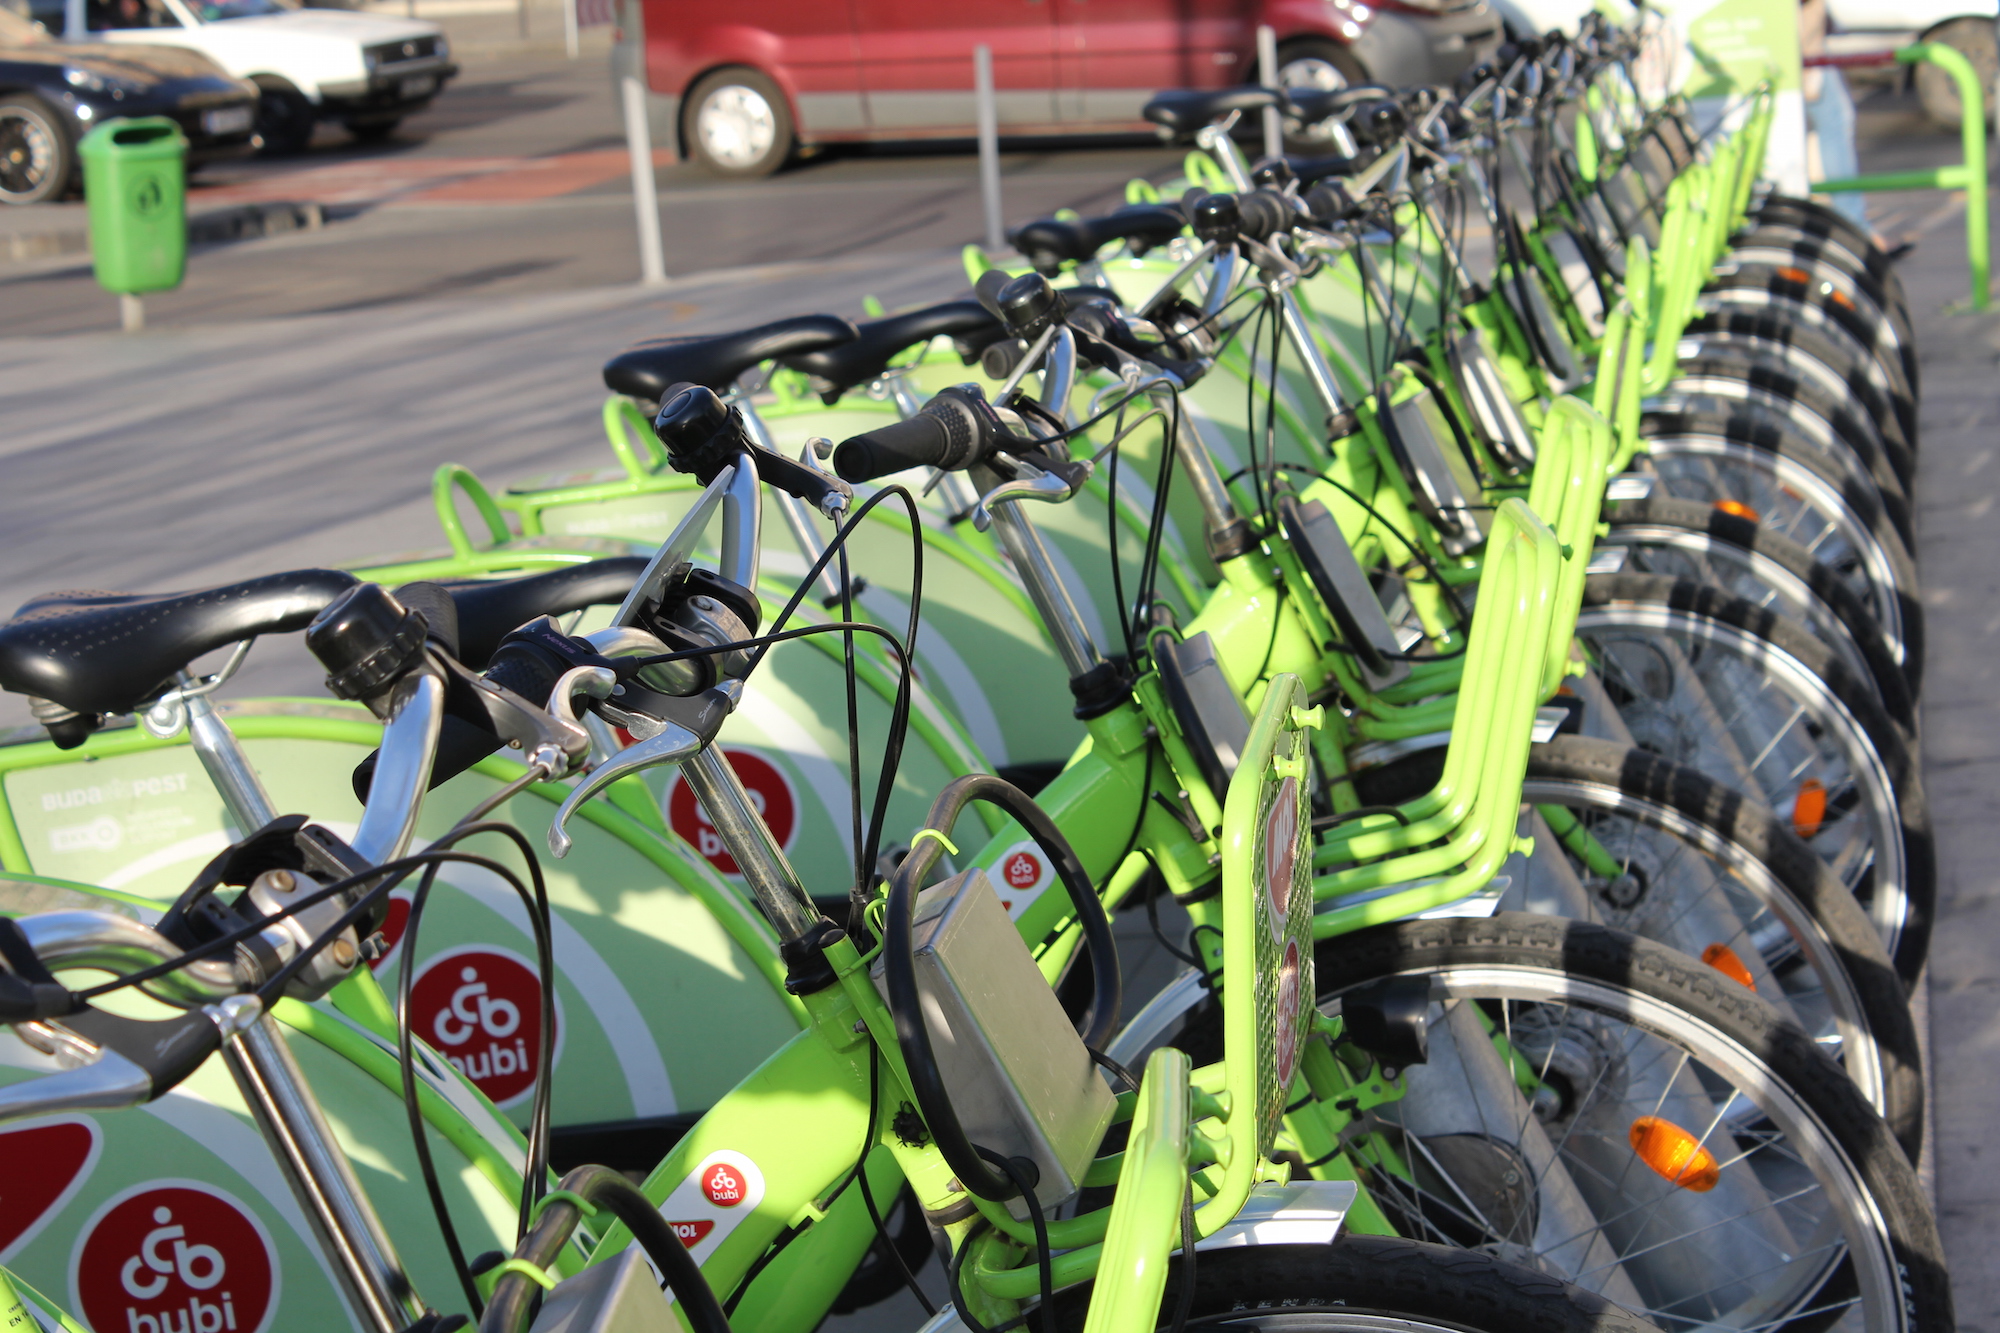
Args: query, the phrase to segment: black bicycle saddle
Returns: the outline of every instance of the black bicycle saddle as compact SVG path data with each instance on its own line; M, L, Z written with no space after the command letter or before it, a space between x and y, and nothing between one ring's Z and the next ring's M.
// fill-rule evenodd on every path
M357 579L340 571L310 568L197 591L151 594L81 591L56 592L31 600L0 628L0 689L45 699L84 715L129 713L160 694L179 671L198 658L225 645L258 635L300 630Z
M954 337L961 356L970 357L1006 334L999 320L975 300L953 301L859 324L855 339L823 349L780 357L781 363L810 377L813 387L829 405L851 388L879 376L898 353L943 334Z
M1279 91L1252 85L1214 90L1181 89L1158 93L1144 106L1143 118L1181 135L1189 135L1232 111L1251 112L1284 105L1284 97Z
M1348 113L1371 102L1395 99L1396 91L1381 85L1364 84L1334 89L1292 88L1286 89L1286 99L1295 118L1304 125L1316 124L1333 116Z
M603 366L603 380L611 390L657 402L674 383L694 383L722 393L743 373L765 360L833 347L856 338L855 325L837 316L821 314L796 317L730 333L647 340L620 353Z
M1131 204L1103 217L1071 219L1046 218L1030 222L1010 232L1007 239L1040 272L1053 276L1064 262L1083 262L1093 258L1106 243L1129 238L1148 248L1166 243L1181 234L1186 224L1178 210L1165 204Z

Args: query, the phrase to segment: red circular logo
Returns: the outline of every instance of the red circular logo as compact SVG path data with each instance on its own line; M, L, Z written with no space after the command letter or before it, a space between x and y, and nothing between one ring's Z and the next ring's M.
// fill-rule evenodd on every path
M1298 839L1298 807L1297 778L1286 778L1266 819L1264 852L1266 872L1266 886L1271 917L1270 923L1274 934L1282 935L1288 913L1297 861Z
M490 947L474 946L447 951L426 963L413 984L411 1010L416 1032L497 1105L504 1105L528 1093L536 1078L541 1026L541 987L534 969L515 956Z
M274 1311L278 1286L276 1255L268 1237L253 1216L229 1196L193 1182L144 1186L112 1202L86 1229L73 1259L72 1284L80 1310L91 1327L127 1333L260 1333Z
M746 1196L746 1186L743 1177L726 1163L719 1162L710 1168L702 1177L702 1190L709 1201L719 1207L733 1207L743 1202Z
M723 751L724 757L742 781L751 800L774 835L781 849L789 849L797 824L797 802L788 780L777 767L760 755L747 750L733 749ZM684 778L677 775L669 792L667 810L670 827L724 875L735 875L741 872Z
M1276 1074L1281 1097L1292 1081L1298 1058L1301 1002L1301 952L1297 941L1289 941L1279 967L1275 1001L1276 1033Z
M1041 860L1030 852L1020 851L1006 858L1002 866L1002 876L1008 886L1018 890L1026 890L1032 888L1041 880L1044 868Z

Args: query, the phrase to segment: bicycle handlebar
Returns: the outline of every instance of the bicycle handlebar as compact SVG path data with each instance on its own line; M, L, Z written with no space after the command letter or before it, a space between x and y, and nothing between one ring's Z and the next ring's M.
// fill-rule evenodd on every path
M955 386L940 391L912 418L851 437L838 446L832 458L838 476L849 482L864 482L925 464L947 471L962 469L981 461L992 452L1003 433L1000 421L977 387Z

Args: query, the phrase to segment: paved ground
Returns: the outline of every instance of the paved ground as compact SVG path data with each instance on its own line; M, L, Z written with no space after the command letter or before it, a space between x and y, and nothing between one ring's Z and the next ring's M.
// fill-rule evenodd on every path
M1946 313L1968 301L1963 202L1934 192L1875 197L1877 225L1892 235L1915 234L1919 247L1899 266L1914 315L1922 363L1920 406L1922 465L1915 495L1929 638L1922 706L1927 790L1941 861L1938 921L1928 972L1934 1125L1929 1164L1954 1283L1959 1327L1967 1333L2000 1331L2000 1268L1992 1259L2000 1238L2000 1050L2000 970L1994 963L2000 932L2000 629L2000 533L1993 520L2000 503L2000 313ZM1863 131L1886 146L1864 150L1864 169L1907 168L1956 160L1956 139L1922 133L1904 107L1880 104L1863 113ZM1896 134L1893 160L1885 142Z
M963 283L951 249L978 232L968 156L875 154L827 160L772 183L726 186L663 170L670 270L683 274L741 263L761 265L642 291L625 284L636 270L628 200L617 171L603 174L618 145L599 66L519 51L468 62L468 77L394 148L369 156L328 140L303 163L217 172L216 192L307 191L360 212L317 233L218 248L197 256L186 288L151 302L154 330L131 338L109 332L116 311L84 274L59 269L0 279L0 532L0 608L52 587L179 587L435 544L426 483L432 466L453 459L494 478L599 460L597 364L639 335L722 328L813 308L855 313L866 293L893 305L954 293ZM2000 1024L1995 1024L2000 891L2000 719L1992 703L2000 676L2000 460L1992 440L2000 417L2000 316L1945 313L1966 296L1961 203L1934 193L1878 199L1881 229L1920 242L1903 267L1923 352L1923 468L1918 493L1931 648L1925 697L1928 789L1941 851L1941 916L1930 977L1936 1132L1930 1159L1964 1328L2000 1333L2000 1172L1988 1157L2000 1125ZM1113 198L1126 175L1166 164L1151 148L1009 155L1009 214ZM1948 161L1957 146L1890 103L1863 110L1870 168ZM239 685L245 693L312 691L317 673L288 645L261 645ZM854 1325L908 1326L913 1305Z

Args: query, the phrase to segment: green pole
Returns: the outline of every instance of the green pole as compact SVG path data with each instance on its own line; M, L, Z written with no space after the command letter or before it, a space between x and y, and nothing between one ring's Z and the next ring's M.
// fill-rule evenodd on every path
M1932 188L1963 189L1967 194L1966 240L1971 282L1971 309L1986 310L1989 304L1990 255L1989 250L1985 108L1979 80L1966 56L1942 43L1917 43L1894 52L1895 61L1906 64L1927 61L1945 70L1958 86L1962 107L1961 129L1963 162L1934 170L1891 173L1815 182L1813 192L1831 193Z

